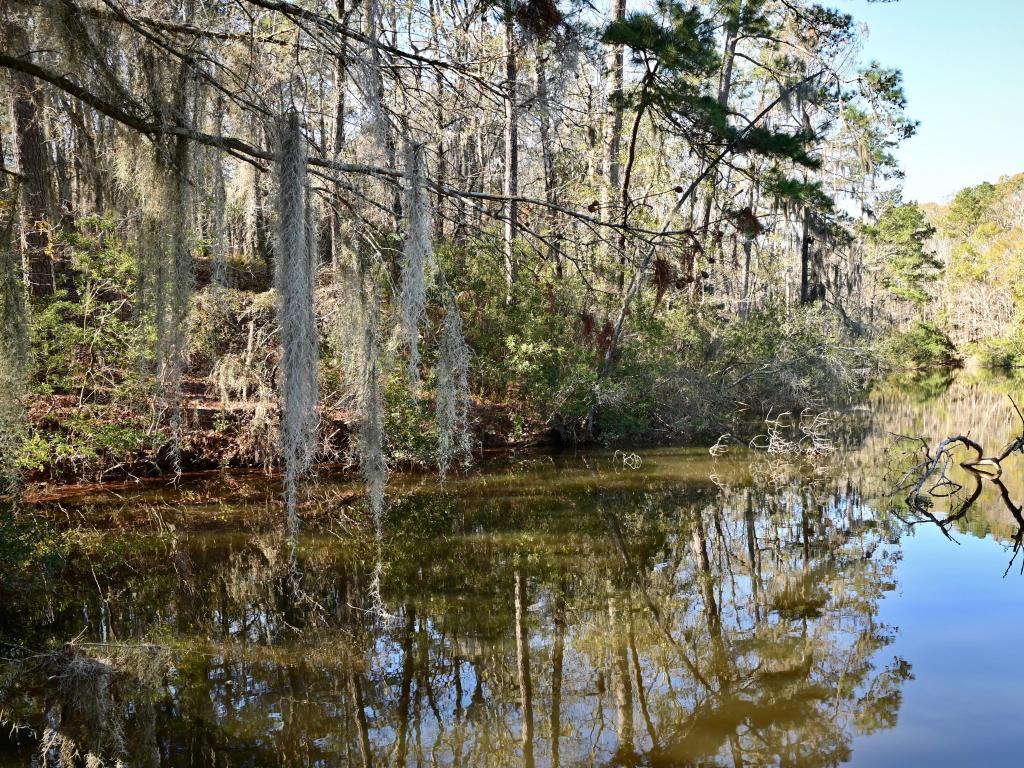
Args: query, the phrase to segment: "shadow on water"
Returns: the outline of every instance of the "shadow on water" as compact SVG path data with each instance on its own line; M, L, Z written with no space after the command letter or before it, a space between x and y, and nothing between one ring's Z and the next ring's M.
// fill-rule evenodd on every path
M860 415L840 424L844 447L827 468L781 463L738 449L714 461L704 449L649 451L635 470L611 454L510 459L442 486L420 478L398 482L379 552L349 485L325 479L311 492L295 560L272 524L274 490L256 482L201 483L174 494L149 490L118 497L99 495L51 513L78 521L82 532L59 577L23 582L0 606L0 707L4 725L0 764L82 765L90 754L108 764L181 766L352 765L456 765L832 766L851 760L854 739L895 728L914 661L892 652L897 630L879 617L882 602L896 600L906 525L884 497L889 431L935 435L973 397L973 416L997 433L1004 426L988 408L1008 385L956 381L924 402L896 388L872 394L870 424ZM970 529L966 513L946 525L1014 540L1015 526L993 511L990 487L973 504L986 530ZM379 597L371 583L383 565Z

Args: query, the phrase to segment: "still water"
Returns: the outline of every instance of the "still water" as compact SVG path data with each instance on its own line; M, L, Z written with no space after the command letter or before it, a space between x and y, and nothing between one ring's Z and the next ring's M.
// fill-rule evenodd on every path
M1024 381L964 377L887 384L826 429L836 452L805 461L734 448L715 459L703 448L644 451L637 457L608 453L506 456L443 485L424 477L396 478L384 530L376 537L351 483L323 478L311 489L302 534L294 554L277 532L277 490L256 476L191 480L175 491L154 487L93 493L54 502L45 511L55 524L77 526L73 557L55 581L42 576L3 596L0 612L0 766L41 764L41 741L52 765L92 752L109 765L214 766L592 766L1016 766L1022 764L1024 673L1016 659L1024 627L1024 581L1014 547L1021 530L1011 506L1024 500L1024 457L1007 459L1003 480L1011 505L987 480L973 506L941 528L888 494L911 461L891 432L936 439L967 431L993 454L1021 430L1007 393L1024 394ZM931 516L941 521L971 489L963 477L964 493L936 501Z

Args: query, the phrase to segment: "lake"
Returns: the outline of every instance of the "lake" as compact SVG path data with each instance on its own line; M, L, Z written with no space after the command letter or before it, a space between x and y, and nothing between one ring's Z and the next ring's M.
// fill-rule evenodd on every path
M820 449L811 457L783 450L804 433L779 427L774 453L731 444L721 456L700 448L497 456L442 484L430 476L396 475L382 531L374 532L352 480L325 475L309 486L300 537L293 547L280 534L278 488L258 474L187 478L179 485L96 490L50 502L41 508L54 526L74 527L72 556L56 578L42 574L12 589L0 611L0 765L69 764L75 751L134 766L611 766L1020 766L1022 683L1014 654L1024 628L1024 582L1017 505L1024 502L1024 457L1009 457L999 485L954 466L929 506L910 510L896 489L920 445L893 436L925 437L932 447L946 436L968 433L993 455L1022 430L1009 396L1024 402L1024 380L986 375L935 376L885 382L860 406L813 428Z

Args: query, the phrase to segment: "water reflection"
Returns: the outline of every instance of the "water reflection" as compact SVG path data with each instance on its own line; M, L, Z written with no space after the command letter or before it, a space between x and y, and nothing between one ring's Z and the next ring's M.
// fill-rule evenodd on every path
M885 502L891 431L927 435L958 433L965 403L973 402L974 431L995 442L1004 437L1005 393L958 380L936 401L881 388L872 395L873 423L863 413L844 420L836 439L846 446L827 469L774 463L741 451L713 460L702 450L646 452L641 468L631 469L612 456L514 458L442 488L420 477L398 482L384 541L376 542L349 486L324 481L303 511L307 524L294 557L273 525L275 489L236 477L225 487L196 482L171 497L149 489L123 497L96 494L75 511L91 525L58 582L25 584L0 600L0 700L6 745L0 740L0 765L83 765L90 754L107 764L182 766L348 765L555 766L595 765L700 766L833 766L851 760L856 739L896 728L914 659L901 657L879 608L897 598L907 511ZM1018 550L1023 529L1014 474L986 483L963 512L929 510L947 533L992 532Z
M887 453L888 465L884 477L888 478L895 503L894 513L910 528L920 525L932 525L951 541L956 541L954 533L970 531L983 535L990 531L1011 545L1011 557L1004 576L1012 568L1024 542L1024 513L1014 498L1024 498L1020 482L1020 456L1024 451L1024 415L1014 399L1014 379L1004 378L981 386L967 382L949 383L944 393L947 400L968 400L972 407L959 411L954 420L947 417L944 421L952 431L945 435L935 433L936 425L930 425L930 433L913 435L892 432L893 446Z
M878 603L894 585L896 532L847 485L796 482L769 491L746 485L750 465L742 456L714 469L737 480L735 488L677 479L703 461L695 453L650 455L640 471L597 470L590 466L517 468L515 483L496 474L442 493L435 486L407 492L391 510L382 594L392 618L382 619L369 592L376 558L373 540L310 525L292 565L283 542L272 534L225 529L130 536L114 547L107 536L86 543L56 590L33 595L47 619L45 632L6 615L3 637L39 647L76 638L38 665L26 659L6 665L5 707L12 721L31 727L11 737L20 758L49 742L48 760L57 765L63 738L109 761L120 753L132 765L593 765L834 765L849 757L851 737L894 725L909 663L880 654L894 633L876 619ZM91 726L92 742L82 735L81 693L103 689L101 710L114 735ZM159 673L134 674L125 647L167 648ZM77 678L52 670L65 659L75 659ZM125 730L153 735L123 740Z

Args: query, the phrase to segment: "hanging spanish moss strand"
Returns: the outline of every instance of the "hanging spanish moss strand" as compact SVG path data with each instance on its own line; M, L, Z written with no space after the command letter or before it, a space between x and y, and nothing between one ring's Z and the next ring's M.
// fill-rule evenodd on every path
M249 163L240 163L233 184L236 196L240 206L238 239L241 251L245 259L255 261L261 256L260 215L259 207L261 203L260 182L260 175Z
M299 479L308 472L312 462L318 418L319 381L317 332L313 305L315 238L312 230L310 190L307 179L306 148L298 113L293 111L286 116L279 132L279 148L276 174L278 229L275 268L275 286L278 296L278 320L282 353L280 372L281 437L285 471L285 489L288 529L293 538L298 528L297 504Z
M438 355L435 415L438 436L437 461L440 474L444 478L454 460L468 465L472 457L468 419L469 409L469 364L470 350L465 340L461 316L454 300L450 300L441 327Z
M377 324L379 315L379 298L375 295L367 302L369 310L366 314L365 338L363 345L363 358L360 374L358 451L361 470L371 507L375 529L379 532L383 522L385 491L389 472L384 447L384 407L382 385L382 371L380 341Z
M156 334L151 356L139 355L139 376L148 380L159 370L163 346L163 331L166 324L161 319L164 289L169 268L168 215L171 198L167 172L157 152L145 150L129 136L125 136L123 141L119 141L115 158L115 172L119 185L139 200L141 207L140 227L136 237L137 263L133 319L143 337L148 336L151 325ZM154 408L151 432L157 428L160 415L160 408ZM160 383L158 377L155 384L156 395L160 394Z
M363 272L359 257L353 250L344 248L332 270L333 282L333 310L329 325L331 332L331 344L336 354L336 363L342 370L361 372L365 354L364 347L367 309L363 289Z
M375 540L375 563L368 590L370 610L379 620L387 622L395 618L387 610L381 594L381 583L386 570L383 555L383 533L385 494L389 471L384 442L385 438L382 352L379 333L380 299L375 289L369 287L360 302L364 327L361 342L353 346L362 358L358 361L359 379L358 400L359 426L357 438L357 449L360 467L371 509Z
M25 427L21 399L24 389L28 350L27 311L24 297L22 268L12 246L13 226L17 207L12 205L7 219L0 228L0 495L14 492L18 486L18 473L15 459L20 452ZM17 198L18 190L15 182L11 200Z
M433 256L431 237L431 222L432 218L430 200L425 188L422 144L410 147L407 159L407 228L403 251L399 313L399 325L409 349L407 377L411 389L416 390L419 385L419 333L426 314L426 273Z
M226 218L227 196L223 162L220 153L213 153L211 158L213 182L213 206L211 226L212 273L211 277L217 297L219 303L223 303L224 291L228 287L228 274L227 261L228 243Z

